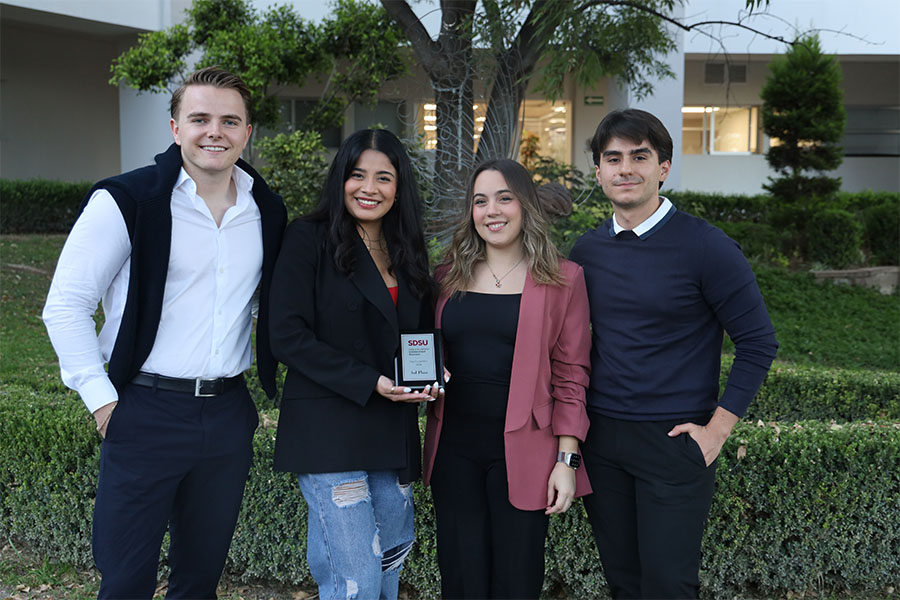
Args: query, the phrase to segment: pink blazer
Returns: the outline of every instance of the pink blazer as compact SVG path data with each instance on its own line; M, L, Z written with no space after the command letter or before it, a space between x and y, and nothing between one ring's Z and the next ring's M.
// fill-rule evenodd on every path
M590 356L589 306L582 267L561 258L560 267L566 281L564 286L538 285L527 274L520 305L504 433L510 503L521 510L543 510L547 505L547 482L556 462L559 435L572 435L583 441L589 426L585 405L585 390L589 382ZM451 396L429 404L424 450L424 482L429 483L440 436L444 403L454 401ZM576 471L576 496L583 496L592 492L583 466ZM440 328L442 312L449 297L443 294L438 299L435 323ZM445 272L438 269L437 278L441 279Z

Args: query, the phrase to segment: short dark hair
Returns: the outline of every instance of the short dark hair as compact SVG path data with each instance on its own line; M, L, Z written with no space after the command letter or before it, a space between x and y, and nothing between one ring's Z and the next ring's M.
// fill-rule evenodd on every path
M193 85L207 85L222 89L233 89L239 93L244 102L248 125L251 120L251 93L249 88L239 76L216 66L212 66L194 71L173 94L170 103L170 114L173 119L177 118L177 114L186 88Z
M610 112L600 123L590 143L594 165L599 165L604 151L612 139L616 137L626 139L636 144L647 140L652 148L657 152L660 164L666 161L671 161L673 153L673 144L671 136L661 121L651 113L637 109L627 109Z
M350 177L364 151L373 150L384 154L397 172L397 189L393 206L382 218L382 234L387 244L392 273L399 271L405 275L415 293L422 297L430 297L434 290L434 283L430 276L427 251L423 231L423 208L410 158L401 141L390 131L382 129L364 129L351 134L341 145L328 171L316 211L305 218L327 222L334 264L341 273L350 276L356 269L354 246L359 237L356 221L345 206L344 184Z

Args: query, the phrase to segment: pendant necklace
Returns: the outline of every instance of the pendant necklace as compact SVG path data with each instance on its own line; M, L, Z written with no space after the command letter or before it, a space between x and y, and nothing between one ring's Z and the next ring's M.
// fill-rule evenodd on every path
M504 275L498 278L490 266L487 260L485 258L485 263L495 281L495 287L500 288L502 287L501 281L505 278L514 270L518 267L520 263L524 260L525 256L523 255Z

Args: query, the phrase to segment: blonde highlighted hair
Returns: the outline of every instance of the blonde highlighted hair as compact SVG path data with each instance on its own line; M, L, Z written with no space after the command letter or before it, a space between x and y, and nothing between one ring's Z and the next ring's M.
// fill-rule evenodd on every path
M549 231L550 225L538 195L537 189L528 171L518 162L506 158L487 160L477 166L472 174L467 187L465 206L462 218L456 228L447 255L446 263L449 267L441 283L442 290L449 295L464 293L473 279L475 266L480 261L485 259L485 241L478 235L472 218L475 180L482 172L490 170L499 172L522 207L522 241L525 258L532 280L539 284L564 285L564 278L559 267L560 256L551 239Z

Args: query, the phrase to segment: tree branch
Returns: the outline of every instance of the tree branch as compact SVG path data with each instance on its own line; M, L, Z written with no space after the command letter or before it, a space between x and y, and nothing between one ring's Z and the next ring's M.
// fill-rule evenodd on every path
M382 5L387 13L401 28L410 41L426 72L431 72L436 62L441 58L439 45L431 39L424 26L412 10L406 0L381 0Z
M578 8L577 12L583 12L590 8L602 5L607 6L620 6L633 8L654 16L687 32L693 31L699 27L710 25L724 25L733 26L753 33L767 39L793 46L797 42L785 40L782 36L769 34L749 26L739 21L704 21L690 24L686 24L668 15L634 0L589 0ZM699 33L712 37L712 34L700 30Z

